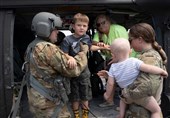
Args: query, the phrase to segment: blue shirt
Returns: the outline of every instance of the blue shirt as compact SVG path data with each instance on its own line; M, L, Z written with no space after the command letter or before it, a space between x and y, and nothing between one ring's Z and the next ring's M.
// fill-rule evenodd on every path
M92 44L92 42L90 38L87 34L84 35L78 38L74 37L74 35L72 35L66 36L61 44L60 48L62 48L60 49L64 51L63 52L67 53L71 56L73 56L77 55L77 52L78 54L81 50L80 49L80 42L84 43L82 44L87 44L90 48Z

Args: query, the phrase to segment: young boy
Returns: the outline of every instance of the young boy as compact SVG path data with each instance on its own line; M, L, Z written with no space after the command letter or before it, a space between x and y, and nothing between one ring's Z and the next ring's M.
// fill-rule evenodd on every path
M114 85L114 81L116 81L120 87L121 88L123 89L128 87L128 85L132 84L137 77L140 71L141 71L154 74L159 74L165 76L169 75L167 73L167 72L162 69L155 66L144 64L141 60L134 58L129 58L129 53L131 52L130 45L128 41L128 40L121 38L114 40L111 46L110 47L112 55L112 62L113 62L110 69L108 73L105 71L104 70L99 72L98 75L101 76L109 76L108 79L106 90L105 95L104 93L104 98L107 100L111 94ZM158 104L153 96L148 96L147 99L147 104L145 103L141 103L142 106L147 109L151 112L151 118L160 118L161 110ZM126 106L125 100L126 98L123 100L124 97L122 93L121 97L123 98L120 101L120 114L116 117L119 118L124 118L124 117ZM145 102L141 100L136 100L135 99L136 103L143 102Z
M74 118L80 118L79 112L79 107L81 104L82 108L82 116L81 118L88 118L88 114L89 108L88 101L92 98L92 94L90 86L91 86L90 79L90 72L87 66L83 72L78 77L74 78L71 79L71 92L70 99L72 103L72 106L74 114ZM69 55L74 57L79 51L80 53L80 44L87 45L89 46L87 47L91 47L92 43L89 36L86 34L87 28L88 30L89 19L87 15L79 13L78 13L74 15L72 27L74 31L74 33L64 38L63 42L61 44L61 49L66 53ZM68 63L74 63L74 60L73 60Z

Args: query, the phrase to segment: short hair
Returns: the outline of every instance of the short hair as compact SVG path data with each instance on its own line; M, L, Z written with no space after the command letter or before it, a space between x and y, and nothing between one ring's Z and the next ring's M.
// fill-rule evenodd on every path
M96 25L99 18L103 18L107 20L108 22L112 23L111 20L111 19L108 15L102 14L101 14L97 16L95 20L95 25Z
M119 38L115 39L112 43L110 47L111 48L111 52L117 53L120 54L125 54L123 55L128 54L129 54L130 46L130 44L128 40L124 38Z
M73 24L74 24L78 21L89 23L89 18L86 14L78 13L74 15L73 20Z

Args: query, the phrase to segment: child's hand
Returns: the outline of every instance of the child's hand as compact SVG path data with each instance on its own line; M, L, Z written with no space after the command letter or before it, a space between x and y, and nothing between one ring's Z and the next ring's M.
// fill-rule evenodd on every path
M68 61L67 62L67 63L69 67L69 68L74 69L77 65L76 60L72 57L70 56Z

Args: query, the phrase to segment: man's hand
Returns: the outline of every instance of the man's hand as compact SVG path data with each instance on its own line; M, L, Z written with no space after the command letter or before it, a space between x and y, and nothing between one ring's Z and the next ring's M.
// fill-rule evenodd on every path
M83 51L86 55L89 50L89 46L86 44L84 44L80 42L80 49L82 53Z

